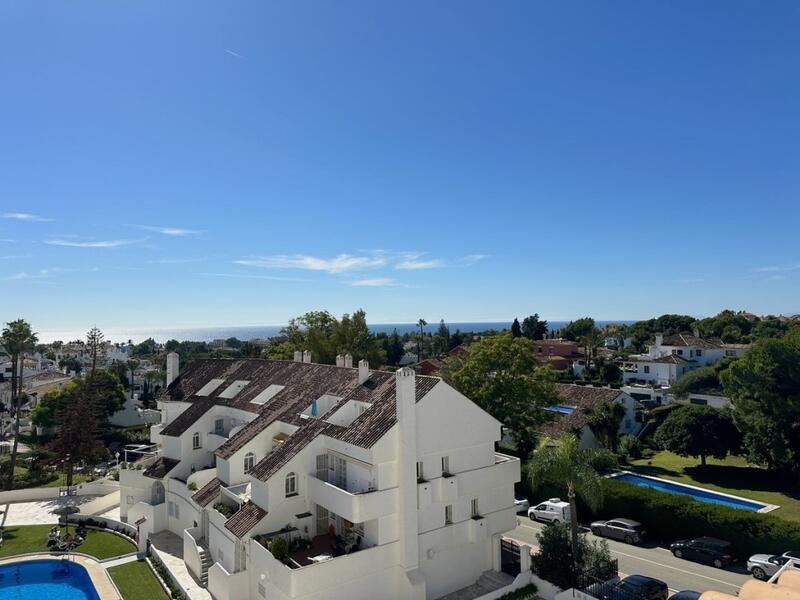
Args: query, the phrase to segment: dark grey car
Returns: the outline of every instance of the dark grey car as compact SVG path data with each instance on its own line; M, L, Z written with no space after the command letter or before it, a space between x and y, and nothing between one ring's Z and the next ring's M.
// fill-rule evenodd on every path
M646 535L642 524L632 520L623 518L617 518L604 521L594 521L590 526L592 533L598 536L614 539L630 544L636 544L642 542Z

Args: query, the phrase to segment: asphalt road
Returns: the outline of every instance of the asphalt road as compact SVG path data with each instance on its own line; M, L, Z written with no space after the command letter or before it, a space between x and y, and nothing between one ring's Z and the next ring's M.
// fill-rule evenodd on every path
M750 578L741 564L728 569L718 569L713 567L675 558L668 549L653 545L635 546L607 539L612 556L617 559L621 575L641 574L659 579L667 583L672 593L685 590L703 591L714 590L736 595L742 584ZM536 535L545 525L532 521L523 515L518 515L518 527L506 536L521 542L533 545L537 544ZM599 539L589 533L590 538Z

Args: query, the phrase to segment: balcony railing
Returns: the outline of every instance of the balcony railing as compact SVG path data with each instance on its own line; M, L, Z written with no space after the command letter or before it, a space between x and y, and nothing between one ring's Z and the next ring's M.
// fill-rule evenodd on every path
M308 475L309 501L318 504L354 523L360 523L391 514L397 511L398 499L398 488L369 491L362 493L349 492L331 483L325 482L312 475Z

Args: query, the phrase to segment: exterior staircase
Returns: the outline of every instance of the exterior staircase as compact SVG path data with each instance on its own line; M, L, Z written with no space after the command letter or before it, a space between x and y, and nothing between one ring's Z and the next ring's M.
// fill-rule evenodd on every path
M505 573L489 570L481 574L477 581L471 585L441 597L439 600L472 600L480 598L485 595L511 584L515 580L512 576Z
M203 588L207 588L208 582L208 571L213 563L207 545L202 545L199 550L199 554L201 562L201 567L200 582Z

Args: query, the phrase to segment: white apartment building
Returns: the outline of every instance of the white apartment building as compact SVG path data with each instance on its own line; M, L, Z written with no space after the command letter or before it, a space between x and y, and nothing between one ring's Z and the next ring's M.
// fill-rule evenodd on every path
M167 531L182 537L186 566L217 600L301 599L314 600L435 599L474 583L484 572L501 570L501 534L515 528L514 483L520 480L519 460L493 451L501 435L501 424L439 378L420 376L406 368L393 373L370 370L365 360L352 369L352 361L340 356L335 366L310 363L310 353L296 353L294 361L246 360L196 360L178 375L177 355L168 356L168 386L161 399L162 423L152 428L152 438L162 450L145 460L145 468L121 470L121 518L139 527L141 548L151 534ZM266 548L278 537L289 541L290 556L281 562Z

